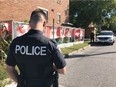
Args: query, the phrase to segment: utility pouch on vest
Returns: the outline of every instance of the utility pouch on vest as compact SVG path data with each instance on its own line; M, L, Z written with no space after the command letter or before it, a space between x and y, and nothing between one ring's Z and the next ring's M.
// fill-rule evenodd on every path
M55 73L57 72L52 69L53 68L48 67L45 69L44 76L43 75L44 79L45 87L58 87L58 73Z
M53 86L54 87L59 87L59 83L58 80L59 76L57 71L55 71L54 76L55 80Z
M44 80L45 86L46 87L53 87L53 85L55 80L54 76L50 76Z
M44 87L59 87L58 80L59 77L57 71L55 71L53 75L48 77L48 78L45 79L45 82L46 86Z

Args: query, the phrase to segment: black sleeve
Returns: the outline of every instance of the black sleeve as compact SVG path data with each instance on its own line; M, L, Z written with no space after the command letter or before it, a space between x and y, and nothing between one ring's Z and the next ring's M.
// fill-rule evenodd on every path
M57 46L57 44L54 40L50 40L49 44L50 44L52 52L53 57L53 61L57 69L60 69L65 67L66 65L66 61L65 61L63 56L60 52Z
M9 48L9 50L8 55L6 60L6 64L10 66L15 66L16 64L16 63L13 53L14 47L13 46L13 42L12 42Z

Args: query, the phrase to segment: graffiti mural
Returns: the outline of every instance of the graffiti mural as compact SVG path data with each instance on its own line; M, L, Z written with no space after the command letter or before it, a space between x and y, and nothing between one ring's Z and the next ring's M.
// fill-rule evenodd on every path
M70 41L74 41L74 39L79 40L77 41L82 41L84 37L84 34L85 30L80 28L66 27L61 27L63 26L57 27L55 26L53 31L53 27L50 25L48 26L46 26L44 33L45 36L49 38L53 39L53 35L54 37L54 39L60 38L64 38L66 37L73 40ZM29 25L24 22L12 21L10 22L4 22L0 23L0 34L5 37L7 37L8 34L11 34L12 35L12 39L13 39L19 36L23 35L28 32L30 28ZM3 31L5 31L4 33L3 35Z

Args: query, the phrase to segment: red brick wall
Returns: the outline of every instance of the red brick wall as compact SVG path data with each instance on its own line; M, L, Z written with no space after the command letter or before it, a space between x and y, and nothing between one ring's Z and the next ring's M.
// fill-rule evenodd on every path
M55 26L60 26L62 22L63 23L69 22L68 21L68 13L67 9L69 8L69 0L61 0L61 3L59 4L58 5L57 0L0 0L0 21L9 20L20 21L29 20L30 15L33 10L39 8L37 7L42 7L46 9L48 9L48 25L52 25L53 17L55 20ZM57 17L57 13L60 13L61 15L61 21L58 25L57 20L58 22ZM51 10L54 9L54 11Z

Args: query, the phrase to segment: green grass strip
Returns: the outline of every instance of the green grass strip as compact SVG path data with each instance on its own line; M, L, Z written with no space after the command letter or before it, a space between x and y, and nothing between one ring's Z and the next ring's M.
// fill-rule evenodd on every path
M85 42L81 44L77 44L69 47L63 48L61 48L62 53L64 54L68 54L72 52L80 49L89 45L89 41L85 41Z

